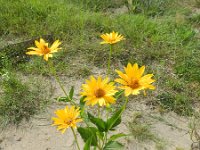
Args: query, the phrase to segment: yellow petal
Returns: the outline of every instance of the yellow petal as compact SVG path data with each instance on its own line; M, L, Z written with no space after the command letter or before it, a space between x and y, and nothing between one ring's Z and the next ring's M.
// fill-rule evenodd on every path
M132 89L128 87L125 89L125 95L126 97L130 95L132 93Z
M50 49L53 51L56 49L58 49L58 48L61 43L61 42L58 41L60 40L56 40L52 45Z
M44 54L39 53L41 52L35 51L30 51L25 53L28 55L35 55L42 56Z
M41 43L36 40L35 41L35 44L38 49L41 49L42 47L42 45L40 44Z
M82 87L81 95L86 96L85 100L83 101L86 101L86 105L93 105L91 106L98 104L101 106L108 105L106 104L110 102L109 101L107 102L105 98L104 100L104 96L108 96L112 97L114 96L116 92L115 87L113 82L110 82L109 84L109 78L107 78L107 77L103 79L101 76L98 76L96 79L94 76L90 76L90 79L88 80L86 80L86 84L83 84Z
M130 94L135 95L139 94L141 90L150 89L152 90L156 88L150 84L156 81L153 78L152 80L153 74L149 74L142 76L145 70L145 66L143 66L140 68L139 68L137 63L136 63L132 66L129 62L127 66L127 67L124 68L125 72L125 74L118 70L116 70L120 78L115 79L115 82L117 82L124 86L119 87L120 89L124 89L125 91L125 96L129 96Z
M26 48L28 49L41 52L39 48L32 47L28 47L30 48Z
M130 80L129 79L127 75L128 74L125 74L118 70L115 70L121 78L125 80L126 81Z
M48 61L48 54L45 54L43 58L44 58L45 61Z
M114 82L117 82L123 85L127 85L127 82L124 80L120 78L118 78L114 80L116 81Z
M142 66L138 71L138 78L140 78L143 74L145 70L145 66Z

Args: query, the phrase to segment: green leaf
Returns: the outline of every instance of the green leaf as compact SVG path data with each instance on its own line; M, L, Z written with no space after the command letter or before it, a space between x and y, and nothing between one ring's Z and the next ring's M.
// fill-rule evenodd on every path
M123 94L124 90L119 90L121 91L116 92L114 96L117 100L122 94Z
M69 93L69 97L72 101L73 98L74 92L74 86L72 86Z
M80 107L81 113L80 111L80 115L83 119L84 117L84 120L88 120L88 117L85 111L85 107L84 109L85 104L84 99L87 97L83 96L85 97L81 97L79 105Z
M121 115L124 109L124 106L122 106L117 112L112 115L112 117L107 120L106 125L106 129L108 130L112 129L121 123Z
M58 100L56 101L63 102L70 102L70 99L67 97L59 97L54 99Z
M104 150L120 150L124 148L124 146L120 143L115 141L111 141L107 143L106 144L103 149Z
M111 129L109 130L115 130L113 129L121 123L121 116L119 116L119 117L114 124L113 124Z
M92 141L92 137L90 137L86 142L84 146L84 150L90 150L91 143Z
M88 117L91 122L95 125L96 125L99 130L99 131L103 132L106 131L106 124L102 119L94 117L93 115L88 112Z
M113 135L107 140L109 141L113 141L119 138L126 136L129 136L126 134L120 133L118 134Z
M80 104L79 102L80 108L83 108L85 104L84 98L85 100L86 96L84 96L80 98Z
M86 143L89 138L92 138L91 141L92 139L91 144L93 146L97 146L97 139L96 132L98 132L97 128L91 127L82 128L84 127L78 127L78 129L77 129L85 143Z
M100 139L102 142L104 139L104 133L99 131L97 132L96 133L96 134L99 140Z

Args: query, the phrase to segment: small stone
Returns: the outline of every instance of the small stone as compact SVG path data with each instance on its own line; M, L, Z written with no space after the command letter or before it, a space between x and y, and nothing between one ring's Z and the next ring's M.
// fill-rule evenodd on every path
M21 141L22 137L20 137L15 141Z

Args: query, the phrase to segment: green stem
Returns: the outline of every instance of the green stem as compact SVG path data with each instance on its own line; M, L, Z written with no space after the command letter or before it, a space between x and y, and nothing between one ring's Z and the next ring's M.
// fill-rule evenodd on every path
M65 95L68 97L68 95L65 90L62 84L61 83L60 79L58 78L56 74L54 76L57 82Z
M110 75L110 67L112 54L112 45L110 45L110 49L108 62L107 67L107 75Z
M103 140L102 149L104 146L107 142L107 132L105 132L105 135ZM128 102L128 98L127 96L124 104L122 107L123 107L123 111L121 113L120 116L122 113L123 112L124 112L124 111L126 108ZM107 111L108 111L108 110L107 109Z
M105 144L107 143L107 133L109 132L105 132L105 138L103 142L103 147L104 145ZM109 115L109 111L107 107L106 112L106 120L108 120Z
M100 150L102 150L102 148L98 145L100 144L97 144L97 148Z
M61 83L60 79L57 77L55 68L54 67L52 63L52 66L49 62L48 64L50 71L50 73L55 77L56 81L59 85L66 97L68 97L68 99L70 99L70 103L73 105L75 105L77 104L73 101L74 100L69 98L71 97L69 97L64 88L62 84Z
M73 128L71 127L75 140L78 148L78 150L80 150L80 148L78 142L77 137Z
M100 110L100 106L98 104L98 118L102 117L101 116Z
M102 149L107 142L107 132L105 132L105 136L102 146Z
M108 120L109 114L109 110L110 109L106 108L106 120Z
M125 109L128 102L128 97L126 97L126 100L124 105L124 109Z
M104 146L102 145L101 147L101 140L100 139L98 139L98 143L97 146L99 150L102 150L102 146ZM100 119L101 118L101 109L100 106L98 105L98 117ZM104 141L103 141L104 142ZM102 144L103 144L103 143Z

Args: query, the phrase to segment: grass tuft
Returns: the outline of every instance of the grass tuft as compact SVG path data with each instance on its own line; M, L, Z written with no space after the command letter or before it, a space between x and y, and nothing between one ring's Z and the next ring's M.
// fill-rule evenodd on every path
M27 82L23 83L18 79L16 78L16 74L13 74L8 72L4 72L1 76L2 81L1 79L0 108L0 116L1 120L0 123L6 125L10 123L18 124L19 123L24 119L28 120L33 115L39 111L46 105L48 101L46 98L47 95L43 92L41 92L41 85L35 84L25 83Z
M136 112L133 117L133 119L130 123L129 121L129 128L133 137L139 141L142 142L148 142L152 141L156 143L155 144L156 149L161 150L163 150L165 147L164 141L157 136L156 134L151 131L151 125L144 121L144 118L141 113L137 112Z
M174 94L166 92L164 92L157 96L157 98L159 102L163 108L169 111L173 111L178 114L180 115L184 115L191 116L193 113L192 102L191 104L190 99L188 99L184 96L186 95L180 94Z

